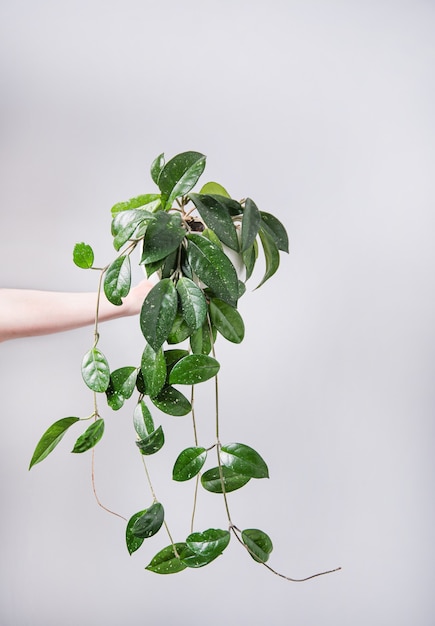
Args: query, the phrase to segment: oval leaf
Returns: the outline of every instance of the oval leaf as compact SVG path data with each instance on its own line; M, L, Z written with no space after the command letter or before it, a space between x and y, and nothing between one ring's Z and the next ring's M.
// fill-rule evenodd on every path
M149 344L144 349L141 361L141 370L145 387L145 393L152 397L158 395L165 383L166 379L166 361L162 349L155 351Z
M155 220L148 227L146 231L143 243L141 262L147 264L156 262L164 259L178 248L186 233L185 229L181 226L181 218L178 213L172 214L162 212L158 212Z
M108 363L102 352L97 348L93 348L85 354L82 363L82 377L87 386L92 390L96 392L105 392L110 382L110 372Z
M207 456L207 450L202 447L190 447L182 451L177 458L174 465L172 475L173 480L178 481L187 481L199 473L205 463Z
M130 239L136 237L139 231L146 229L147 224L151 223L156 219L154 214L144 209L134 209L118 212L112 220L111 231L114 238L113 244L115 249L118 250Z
M221 461L224 466L239 474L253 478L265 478L269 477L268 468L261 456L252 448L244 444L238 443L230 443L221 447L220 454Z
M104 282L104 292L108 300L113 304L118 306L122 304L122 298L125 298L129 294L131 283L131 269L130 258L128 255L117 258L109 267L105 275Z
M206 381L213 377L218 373L220 366L217 360L210 356L199 354L192 354L181 359L172 369L169 376L169 384L183 384L192 385Z
M189 192L195 185L205 168L206 156L200 153L191 151L179 154L172 158L161 170L157 183L162 193L162 198L163 208L170 208L175 198L182 196Z
M261 530L255 529L247 529L242 532L242 538L243 542L247 547L250 554L255 561L264 563L268 560L269 556L273 549L273 545L269 536Z
M173 387L168 385L163 388L159 395L151 399L154 405L165 413L174 416L183 416L189 413L192 407L188 399L183 394Z
M230 532L226 530L216 529L209 529L203 532L196 532L189 535L186 540L186 543L189 549L198 554L212 560L219 556L228 545L230 541Z
M237 272L229 259L219 247L205 237L197 233L193 233L188 236L187 256L190 265L197 276L204 283L213 291L216 296L234 306L237 304L239 292Z
M153 505L143 512L143 514L138 517L132 526L131 531L134 536L144 539L148 538L156 534L160 529L164 520L164 509L161 503L155 502Z
M29 465L29 471L32 466L42 461L51 453L61 440L70 426L81 419L77 417L66 417L57 421L46 430L39 441L36 447Z
M182 342L190 336L194 332L192 328L187 324L181 311L177 311L171 330L167 338L167 342L170 344L177 344Z
M130 555L140 548L143 542L144 542L144 538L136 537L132 532L132 528L137 519L143 515L147 511L145 510L136 513L130 518L127 524L126 531L126 544Z
M151 290L146 297L142 306L140 317L140 324L143 335L152 348L157 352L162 345L166 340L171 330L175 317L177 311L178 301L176 289L172 281L169 278L160 280Z
M212 298L210 301L210 315L213 326L229 341L237 344L243 340L245 330L243 321L239 313L236 309L220 299Z
M218 196L205 195L199 194L190 194L189 196L195 205L204 223L217 235L220 240L231 249L237 251L239 250L239 242L237 232L227 207L226 204L226 198Z
M236 473L227 467L221 467L223 480L226 494L227 493L234 491L244 486L250 480L250 476L242 475ZM219 467L215 467L205 472L201 478L201 485L208 491L221 494L223 491Z
M145 569L160 574L170 574L177 573L183 570L187 567L180 559L179 555L186 547L186 543L176 543L168 546L155 555L149 564Z
M109 385L106 391L107 400L112 409L117 410L122 407L126 399L130 398L135 388L137 377L137 368L131 366L129 367L123 367L113 371L110 375Z
M104 431L104 419L99 418L89 426L86 430L77 440L72 451L74 453L82 453L92 448L99 442L103 435Z
M153 419L150 410L142 399L137 405L134 411L133 418L134 427L137 434L139 438L143 440L155 431Z
M161 425L158 428L143 439L136 441L136 444L143 455L150 455L154 454L160 450L163 446L165 442L164 435Z
M199 329L205 321L207 310L207 304L202 290L191 280L185 277L181 277L177 283L177 291L179 295L183 317L188 325L195 330Z
M220 195L230 199L230 195L224 187L218 183L212 181L203 185L203 186L200 190L200 194L209 194Z
M92 247L82 242L75 244L73 251L73 260L75 265L83 269L87 269L91 268L94 262L94 253Z

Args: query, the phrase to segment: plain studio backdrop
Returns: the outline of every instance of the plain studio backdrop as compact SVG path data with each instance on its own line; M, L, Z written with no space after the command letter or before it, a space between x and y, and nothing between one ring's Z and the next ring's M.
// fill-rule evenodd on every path
M1 91L1 286L76 291L95 291L98 275L74 267L71 252L76 241L93 245L99 265L113 259L109 210L114 203L155 189L148 167L157 154L197 150L208 155L204 179L220 181L236 199L250 195L262 210L274 213L288 227L291 255L283 255L279 272L257 292L253 280L239 306L246 325L246 339L238 346L219 340L222 441L241 441L257 448L269 464L271 480L253 481L229 498L236 525L265 529L275 544L269 564L286 575L301 577L341 565L342 571L301 584L285 582L254 562L234 540L221 558L205 568L162 577L143 570L153 555L168 542L162 531L130 558L124 545L124 523L96 506L90 479L91 454L70 455L77 431L68 434L51 456L28 472L28 464L39 436L58 418L92 413L92 395L81 382L80 361L92 344L92 328L1 344L1 622L4 626L222 624L428 626L434 623L434 314L435 3L431 1L197 0L151 2L147 0L29 1L3 0L0 7ZM131 428L132 401L119 413L103 407L107 433L96 449L96 482L102 503L127 517L150 504L150 496ZM169 469L178 452L192 441L190 419L155 415L166 431L168 445L148 463L177 541L188 535L192 483L172 484ZM136 365L144 343L136 319L124 319L104 325L100 345L113 367ZM220 496L200 492L197 528L225 527L226 519ZM198 409L205 439L211 414L212 388L205 383Z

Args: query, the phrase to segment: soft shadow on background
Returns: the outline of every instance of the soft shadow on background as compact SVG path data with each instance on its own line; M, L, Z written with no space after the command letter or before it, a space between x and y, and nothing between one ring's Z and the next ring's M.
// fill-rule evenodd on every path
M295 577L342 565L343 571L299 585L276 578L251 560L235 543L210 567L161 578L142 569L167 540L158 535L131 558L124 546L124 523L104 513L94 502L90 481L90 455L69 455L74 437L67 437L49 459L27 472L28 463L40 434L58 418L92 412L92 398L81 381L80 362L92 341L92 329L1 344L1 621L6 626L189 624L336 626L430 626L434 615L434 310L434 120L435 4L427 1L230 1L2 1L0 8L1 149L0 156L2 234L0 286L94 291L97 277L72 265L72 248L78 240L92 244L101 265L111 259L110 208L114 203L154 189L147 171L156 154L197 150L209 155L204 180L218 180L236 197L251 196L261 209L278 215L289 231L291 250L277 275L259 291L249 291L240 304L248 332L241 346L220 344L223 440L245 442L258 449L269 463L271 479L250 484L230 499L238 526L263 528L275 541L271 566ZM97 482L101 500L127 517L148 505L150 498L132 436L131 406L117 413L106 410L107 431L97 450ZM187 534L191 484L172 485L166 470L191 435L187 422L160 415L169 443L149 464L177 538ZM143 340L134 320L120 320L104 327L100 344L114 368L137 362ZM205 493L199 501L198 527L225 525L225 513L218 497ZM211 388L203 388L204 424Z

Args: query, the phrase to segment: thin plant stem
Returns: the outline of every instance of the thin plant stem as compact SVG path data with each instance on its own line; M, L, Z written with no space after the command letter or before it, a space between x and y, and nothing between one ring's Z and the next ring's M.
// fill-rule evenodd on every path
M120 518L127 522L127 519L119 513L113 511L104 505L103 505L98 496L96 488L95 479L95 449L92 450L91 475L92 485L94 496L98 505L99 506L108 513Z
M195 410L194 401L195 397L194 392L194 384L191 387L191 403L192 423L194 435L194 440L195 446L198 446L198 439L196 423L195 414ZM199 482L199 475L197 475L195 483L195 488L194 493L192 513L191 517L190 532L193 532L197 503Z

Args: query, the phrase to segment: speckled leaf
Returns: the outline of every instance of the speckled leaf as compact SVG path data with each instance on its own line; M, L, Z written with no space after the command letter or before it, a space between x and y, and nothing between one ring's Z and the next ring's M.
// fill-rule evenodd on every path
M136 537L146 539L156 534L160 529L164 520L164 509L161 503L156 502L144 511L142 515L138 516L131 528L132 534Z
M213 325L227 340L236 344L242 342L245 330L242 318L239 312L233 307L219 299L215 298L212 298L209 304L211 320Z
M250 476L242 475L236 473L227 467L221 467L225 491L227 493L234 491L244 486L250 480ZM206 490L215 493L223 494L222 484L219 467L215 467L205 472L201 478L201 484Z
M172 386L168 385L163 388L159 395L151 399L154 405L165 413L174 416L183 416L189 413L192 407L188 399L180 392Z
M166 547L154 556L150 563L145 569L160 574L170 574L177 573L183 570L187 567L181 560L179 557L180 552L184 549L186 549L186 543L175 543L174 546L172 544Z
M133 418L133 422L135 430L137 434L140 439L144 439L153 432L155 431L154 422L150 410L142 399L136 406L134 411Z
M184 318L187 324L194 330L196 330L201 327L205 320L207 311L207 304L202 290L191 280L185 277L181 277L177 283L177 291L179 295L182 312Z
M161 425L158 428L143 439L136 441L136 444L143 455L150 455L154 454L160 450L163 446L165 442L164 435Z
M220 454L221 461L224 466L239 474L253 478L268 478L268 468L265 462L259 454L252 448L244 444L238 443L230 443L221 447Z
M177 249L185 236L186 232L182 226L181 218L178 213L172 214L159 211L156 218L147 228L144 238L142 252L141 263L147 264L162 260Z
M144 301L140 315L140 323L142 332L146 340L155 351L158 351L167 338L171 330L175 317L177 311L178 301L176 289L172 281L169 278L160 280L150 291Z
M105 392L110 382L110 372L107 360L102 352L97 348L93 348L85 354L82 363L82 377L87 386L92 390L96 392Z
M208 228L212 229L223 243L233 250L239 251L239 242L237 232L225 202L227 199L223 197L190 193L189 197L195 205L202 219Z
M144 538L136 537L132 532L132 528L137 519L143 515L146 511L145 509L134 514L129 520L127 524L126 531L126 544L130 555L140 548L144 541Z
M130 258L128 255L117 258L110 266L105 274L104 281L104 292L109 302L115 305L122 305L122 298L125 298L129 294L131 283L131 269Z
M183 450L176 459L173 469L172 476L173 480L181 482L182 481L186 481L197 475L203 467L207 457L207 450L202 447L190 447Z
M110 380L109 385L106 391L107 400L112 409L117 410L122 407L126 399L130 398L135 388L137 377L137 368L131 366L127 367L123 367L113 371L110 376Z
M165 383L166 379L166 361L162 350L160 347L156 352L150 345L146 345L142 355L141 364L141 370L145 387L145 393L152 397L158 395Z
M226 530L216 529L209 529L202 532L195 532L189 535L186 540L186 543L189 549L195 553L204 557L210 560L217 558L224 550L228 545L230 541L230 532Z
M217 360L210 356L199 354L192 354L181 359L173 368L169 376L169 382L171 385L176 384L181 384L192 385L206 381L213 377L218 373L220 366Z
M186 194L192 189L198 180L205 168L206 157L200 153L191 151L179 154L174 157L164 165L160 172L157 183L162 193L162 203L164 209L169 209L176 198Z
M86 430L77 440L72 451L74 453L82 453L94 447L101 439L103 435L104 431L104 419L99 418L89 426Z

